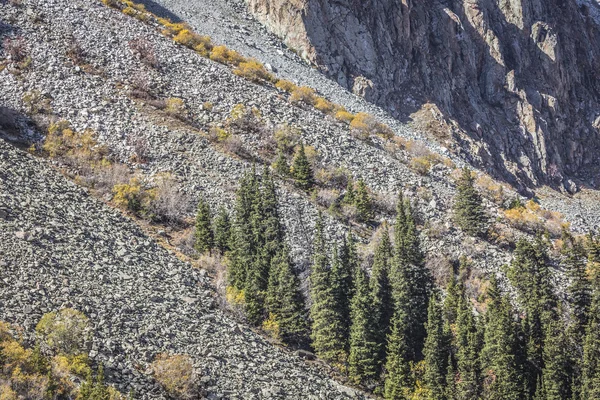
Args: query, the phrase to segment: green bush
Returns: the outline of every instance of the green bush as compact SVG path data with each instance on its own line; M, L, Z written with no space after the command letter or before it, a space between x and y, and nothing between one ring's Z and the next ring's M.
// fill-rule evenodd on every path
M69 308L65 308L56 312L51 312L44 315L36 326L36 332L40 339L51 349L55 352L70 355L74 355L81 354L86 352L89 339L91 326L88 318L82 312Z

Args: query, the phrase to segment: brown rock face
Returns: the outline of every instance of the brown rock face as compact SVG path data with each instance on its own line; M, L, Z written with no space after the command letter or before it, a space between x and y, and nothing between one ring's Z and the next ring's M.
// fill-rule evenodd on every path
M472 161L488 168L497 175L529 186L545 183L562 186L572 177L596 186L593 177L600 163L600 26L594 18L599 12L597 4L584 0L247 0L251 11L291 46L341 84L388 110L399 118L405 118L427 102L435 103L446 119L455 120L460 128L454 134L457 143L472 156Z

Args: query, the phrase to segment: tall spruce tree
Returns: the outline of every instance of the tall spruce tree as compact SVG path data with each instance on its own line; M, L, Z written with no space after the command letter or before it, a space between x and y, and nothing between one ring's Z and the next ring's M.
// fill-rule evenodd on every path
M224 207L220 207L220 208L214 220L214 246L221 254L225 254L226 252L230 250L231 232L231 224L228 212Z
M283 232L280 222L277 208L278 204L274 182L268 168L265 168L257 193L252 202L253 207L250 220L255 247L246 277L245 296L246 314L250 322L256 325L260 324L266 316L265 305L265 299L272 259L281 250L283 243Z
M285 343L298 346L306 343L307 328L306 313L304 305L304 300L300 288L300 282L291 263L288 246L284 245L277 255L272 259L267 292L266 303L268 312L272 316L278 327L281 340Z
M312 346L318 356L329 362L343 366L347 360L346 341L339 311L340 308L331 285L331 280L324 240L322 216L319 214L315 229L315 236L313 250L313 262L310 277L310 290L312 303L310 313L312 324L311 336Z
M254 167L251 172L244 175L236 194L235 210L231 233L231 250L228 268L228 277L229 285L241 292L245 290L248 271L248 267L253 263L253 255L258 247L255 241L251 223L252 213L254 209L253 205L256 199L259 195L256 175Z
M404 325L408 329L403 335L407 341L408 361L416 361L420 359L426 334L425 329L429 297L431 292L432 284L431 274L424 264L424 257L420 248L420 243L415 221L410 203L400 195L398 203L395 230L395 250L390 277L391 287L395 297L397 293L404 297L404 303L395 299L394 306L403 308L401 314L407 318Z
M357 216L358 220L362 222L366 222L370 220L372 216L372 206L371 199L369 194L365 183L363 179L359 179L354 197L354 205L356 206Z
M559 400L571 398L571 379L570 372L568 348L564 326L561 321L556 320L549 322L546 326L546 335L543 350L543 356L544 366L542 372L543 391L545 400Z
M480 333L477 329L477 325L473 313L471 305L462 289L458 307L456 327L456 337L455 341L458 379L456 385L457 399L462 400L474 400L479 398L480 386L480 374L479 353L481 345L480 340Z
M408 329L406 325L408 318L404 313L404 307L395 307L395 311L391 323L391 328L387 339L384 388L384 398L389 399L400 400L406 399L412 388L412 381L409 355L410 353L407 347L408 340L405 336ZM402 296L398 296L396 301L402 301Z
M450 355L447 333L444 328L443 311L437 294L433 293L429 301L428 316L428 320L426 326L427 337L426 338L423 352L424 356L425 369L423 378L424 384L427 389L429 394L428 399L433 400L446 400L446 383L448 367L448 359Z
M535 385L541 373L544 364L543 355L545 332L545 325L557 318L557 301L553 293L550 275L550 268L545 244L539 236L533 243L523 239L518 241L516 247L513 260L508 270L507 276L517 292L519 301L525 310L525 316L522 320L522 328L526 350L526 361L524 374L529 385L528 389L529 395L533 396L536 391Z
M585 331L589 309L591 305L591 287L589 279L587 275L587 266L585 249L581 243L576 241L572 235L565 231L563 234L563 241L566 247L563 251L564 259L563 263L571 282L567 290L569 303L571 310L573 325L572 331L576 336L575 341L581 341Z
M349 362L348 371L350 379L359 384L364 384L375 381L378 374L378 364L379 344L377 341L376 328L376 323L373 310L373 303L369 287L367 273L359 267L355 274L354 286L355 288L354 295L351 302L351 311L350 346L348 364Z
M581 399L600 399L600 291L596 289L594 295L584 341L583 346L582 381L582 390Z
M312 168L308 159L305 152L305 148L303 143L301 142L296 153L292 163L291 172L295 182L298 187L304 190L310 190L314 184L314 180Z
M481 353L481 360L483 375L483 398L493 400L519 400L525 397L523 391L524 385L520 362L522 358L518 353L521 348L518 342L518 328L514 320L512 307L508 299L501 295L495 276L490 280L490 287L488 291L489 300L485 320L484 346Z
M343 200L345 204L354 204L355 200L355 196L354 183L352 179L348 179L346 189Z
M284 177L289 176L290 172L290 167L288 164L287 158L283 150L282 149L278 149L278 153L276 161L273 163L273 167L275 171L275 172Z
M486 233L488 224L488 218L482 203L481 197L474 185L474 178L469 167L464 167L460 178L457 185L457 193L454 206L454 221L463 231L472 236L480 236Z
M375 252L370 281L370 285L373 301L373 309L375 325L375 329L379 346L378 363L379 368L385 364L385 349L386 339L390 329L390 323L394 310L392 292L390 280L390 274L393 251L390 240L388 227L385 222L382 226L382 234Z
M197 209L195 228L195 241L194 248L200 253L205 253L210 251L213 247L213 233L211 223L211 213L209 204L205 200L204 198L200 198Z
M333 285L336 291L337 300L340 307L340 313L342 320L342 325L345 333L345 337L349 338L350 318L350 304L354 291L354 286L353 277L355 272L360 266L359 258L356 247L356 241L351 231L348 232L339 253L339 268L334 270L334 274L336 281Z

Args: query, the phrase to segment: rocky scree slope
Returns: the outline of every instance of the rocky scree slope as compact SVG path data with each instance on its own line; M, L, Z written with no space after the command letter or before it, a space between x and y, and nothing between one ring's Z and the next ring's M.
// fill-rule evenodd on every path
M0 319L23 326L29 333L44 313L69 306L85 313L94 325L90 356L93 361L104 364L109 382L116 385L124 394L133 389L137 398L163 398L164 394L144 371L144 367L160 352L183 353L192 356L208 398L263 398L332 399L361 397L353 390L343 387L328 377L324 369L308 365L293 354L280 350L217 309L208 276L205 272L181 261L158 245L129 220L90 196L45 164L0 139Z
M434 103L446 119L457 123L453 133L458 144L472 156L473 161L512 182L533 186L545 184L576 190L576 182L597 187L600 138L599 94L600 26L597 18L599 7L596 2L570 0L543 1L539 0L507 1L502 0L402 1L384 0L331 2L316 0L247 0L250 10L279 37L343 86L382 106L399 118L405 118L428 102Z
M416 175L407 165L407 154L387 151L379 138L372 138L372 144L350 134L347 126L310 107L291 106L285 97L274 88L251 83L232 74L229 68L204 58L162 36L156 28L95 2L57 0L24 2L24 9L0 4L3 18L26 39L32 59L25 78L11 74L8 68L0 72L0 99L5 106L25 114L29 113L22 96L36 90L50 100L53 116L69 120L76 131L92 128L118 161L128 163L134 151L133 140L141 140L148 144L148 163L131 165L150 177L162 172L172 172L194 204L201 194L214 206L231 204L236 182L252 164L217 150L197 128L208 130L212 124L219 124L227 118L232 108L239 103L258 108L267 127L288 124L302 129L302 139L317 150L323 165L346 168L355 178L363 178L369 187L389 199L394 199L400 187L417 203L421 220L453 233L430 239L424 237L425 247L431 254L455 256L463 253L467 247L476 265L484 270L493 271L506 262L509 255L495 246L467 237L451 226L449 199L453 197L455 189L446 167L436 166L428 176ZM309 263L312 238L312 228L318 209L306 196L284 183L280 188L281 212L297 263L302 268ZM162 98L177 97L185 100L192 125L173 119L130 97L130 87L139 75L145 76L153 90ZM132 53L128 42L141 36L151 42L162 66L157 70L146 67ZM86 54L86 62L102 74L86 73L65 55L70 45L63 39L71 34ZM245 146L255 155L269 138L256 133L239 135ZM328 237L341 238L347 230L345 223L327 216ZM203 105L207 101L214 105L209 112ZM492 214L498 209L489 204Z

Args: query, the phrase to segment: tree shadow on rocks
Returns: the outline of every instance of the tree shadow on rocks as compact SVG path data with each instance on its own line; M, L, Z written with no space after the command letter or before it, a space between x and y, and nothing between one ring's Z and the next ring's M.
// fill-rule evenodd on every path
M144 5L147 10L160 17L164 18L168 18L172 22L177 23L183 21L179 16L173 13L173 12L154 1L150 0L138 0L138 2Z

